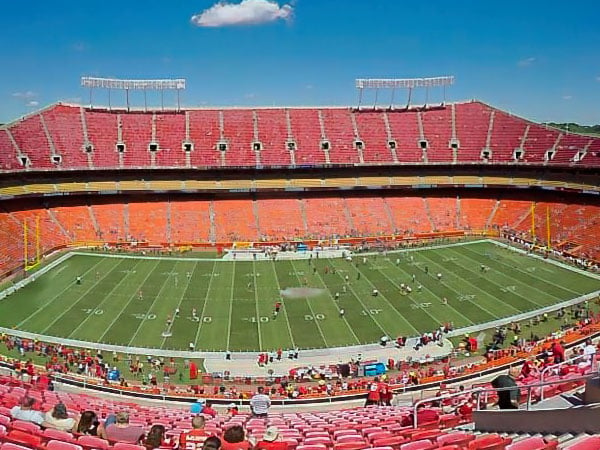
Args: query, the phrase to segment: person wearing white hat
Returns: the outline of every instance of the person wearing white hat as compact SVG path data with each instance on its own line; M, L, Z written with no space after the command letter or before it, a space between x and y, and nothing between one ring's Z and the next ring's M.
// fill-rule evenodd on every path
M255 446L255 450L287 450L287 443L282 440L281 436L277 427L271 426L266 429L266 430L261 441L257 442Z

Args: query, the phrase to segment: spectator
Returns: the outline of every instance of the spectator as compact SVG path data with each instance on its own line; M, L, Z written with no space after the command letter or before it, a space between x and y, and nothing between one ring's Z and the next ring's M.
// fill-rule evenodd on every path
M204 406L205 400L203 399L199 399L194 403L192 404L190 408L190 412L193 414L199 414L201 413Z
M210 416L213 418L217 416L217 411L212 407L212 403L211 403L207 401L202 409L202 414L205 414Z
M264 387L260 386L257 390L257 393L251 398L250 402L250 406L252 413L254 417L266 417L268 413L268 410L271 404L270 398L264 392ZM225 444L222 445L225 446Z
M221 448L221 441L218 437L214 436L211 436L206 439L202 448L202 450L220 450Z
M144 436L144 431L142 427L129 425L129 417L128 413L123 411L116 414L116 416L109 416L107 419L107 424L105 430L107 439L114 441L136 444L138 444Z
M243 427L240 425L233 425L226 430L223 435L222 450L248 450L253 447L251 443L245 439L245 435Z
M166 431L164 425L157 424L159 425L153 425L145 438L143 443L144 447L148 450L153 450L159 448L165 449L169 449L173 448L173 444L168 440L165 439L165 435Z
M500 409L518 409L519 405L520 393L516 380L520 372L519 368L515 367L511 367L507 375L500 375L490 382L495 389L508 388L514 388L512 389L506 389L497 391L498 399L497 403Z
M35 399L28 397L23 397L21 401L19 406L14 406L11 410L11 414L13 419L26 421L41 425L44 420L43 414L39 411L33 409L33 405L35 404Z
M42 425L46 428L51 428L63 431L72 431L77 423L75 419L69 417L66 406L61 402L54 406L54 408L46 413Z
M228 405L227 410L227 414L230 418L239 414L239 410L237 405L234 403L232 403Z
M256 450L287 450L287 443L282 440L278 430L276 427L271 426L267 428L263 437L261 441L257 442L254 448Z
M104 438L105 436L104 430L97 417L96 413L88 410L83 412L80 417L79 421L76 428L76 433L83 435L88 435L102 437Z
M199 415L192 418L192 430L181 433L179 440L179 448L183 450L200 450L209 436L204 429L205 425L205 421L204 417ZM221 444L219 440L219 449Z

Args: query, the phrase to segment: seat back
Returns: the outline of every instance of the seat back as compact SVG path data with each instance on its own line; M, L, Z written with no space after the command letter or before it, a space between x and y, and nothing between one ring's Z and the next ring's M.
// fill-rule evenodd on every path
M93 436L81 435L77 440L78 444L86 447L91 448L103 450L107 450L110 446L109 442L99 437Z
M53 439L65 442L74 442L75 440L72 434L68 432L56 429L48 428L43 431L42 436L47 439Z
M53 439L49 441L46 445L46 450L83 450L83 448L79 445L72 443Z
M400 450L430 450L434 449L438 446L437 445L428 440L418 440L420 441L415 441L400 445Z

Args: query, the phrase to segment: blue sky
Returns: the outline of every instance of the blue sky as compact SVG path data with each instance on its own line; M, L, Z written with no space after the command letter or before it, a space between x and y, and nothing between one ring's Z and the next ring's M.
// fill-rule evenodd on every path
M184 106L253 105L356 105L355 78L402 78L454 75L457 83L446 92L449 102L476 98L537 121L572 121L588 124L600 124L600 1L592 0L568 2L530 0L493 2L484 0L426 1L383 0L299 0L295 1L235 0L215 6L215 0L105 0L98 2L32 0L3 2L0 18L0 122L6 122L58 100L89 103L88 92L78 86L81 75L127 78L153 78L186 77L188 89L181 95ZM97 92L95 102L106 104L106 93ZM134 93L132 101L142 106L144 97ZM431 92L430 99L441 100L441 92ZM123 103L122 96L113 95L114 104ZM150 103L158 104L158 96L149 96ZM382 93L379 97L384 104L390 98ZM166 94L165 99L172 104L175 96ZM405 94L397 93L396 98L403 102ZM415 101L423 103L423 96L416 95ZM374 99L371 92L366 97L370 103Z

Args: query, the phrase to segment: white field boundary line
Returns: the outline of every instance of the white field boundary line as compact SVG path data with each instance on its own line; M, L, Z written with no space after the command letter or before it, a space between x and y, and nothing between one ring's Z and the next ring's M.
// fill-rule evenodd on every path
M30 332L8 328L0 327L0 332L27 339L35 339L54 344L59 344L88 349L92 348L108 352L116 351L122 353L129 353L137 355L145 355L150 354L154 356L188 358L222 359L224 352L197 352L166 350L154 348L131 347L90 342L46 336ZM508 317L495 321L454 330L446 335L447 338L495 327L514 320L522 320L541 314L579 303L586 300L590 300L600 295L600 290L582 296L532 312L522 314L517 316L526 316L522 319L516 319ZM491 239L480 240L412 249L407 249L399 251L415 251L481 243L491 243L541 260L578 273L600 279L600 275L593 274L554 260L547 260L542 257ZM325 356L330 357L334 355L347 356L348 352L366 353L381 350L381 346L377 343L363 345L335 347L309 350L303 350L302 354L308 356ZM51 269L74 254L121 258L127 257L134 258L156 259L162 257L141 257L129 255L109 255L81 252L71 252L58 259L36 272L38 274ZM237 359L256 360L256 352L237 352L232 354ZM219 259L196 258L201 261L223 261Z
M26 278L27 279L22 280L7 288L0 292L0 300L2 300L19 289L27 285L32 282L36 279L64 262L74 255L70 252L63 255L57 259L46 265Z

